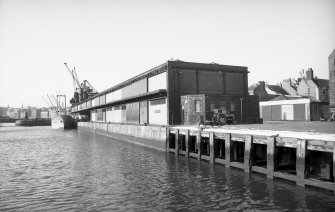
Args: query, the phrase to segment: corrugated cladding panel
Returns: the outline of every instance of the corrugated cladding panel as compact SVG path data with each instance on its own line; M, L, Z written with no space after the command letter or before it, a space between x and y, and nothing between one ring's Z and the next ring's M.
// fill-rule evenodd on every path
M198 75L199 89L199 93L223 93L223 86L224 82L223 81L223 77L221 73L217 72L199 72Z
M224 91L228 94L244 94L244 84L243 73L226 73L225 76L225 87L226 91Z
M134 102L136 103L132 103L126 104L126 122L129 123L133 123L138 124L139 122L139 102Z
M140 124L148 123L148 103L147 101L144 101L140 102Z
M96 115L96 121L103 121L103 114L102 109L98 109Z
M195 71L187 70L183 70L175 73L179 74L177 75L177 79L171 79L174 80L179 80L179 90L181 95L186 94L193 94L197 93L197 80L196 73Z
M305 115L305 104L294 104L294 120L303 121L305 121L306 120Z
M122 105L121 108L121 121L122 123L126 123L127 119L126 121L126 105Z
M282 114L281 105L272 105L271 108L271 120L282 120Z
M121 89L121 95L122 99L146 93L147 91L147 80L146 78L132 84Z

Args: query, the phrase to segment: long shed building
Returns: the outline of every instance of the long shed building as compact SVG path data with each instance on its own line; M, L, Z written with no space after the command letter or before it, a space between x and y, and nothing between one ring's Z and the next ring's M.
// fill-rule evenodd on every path
M168 61L156 67L125 81L79 103L72 106L72 115L86 115L89 121L99 122L125 123L159 125L173 125L182 124L183 118L183 112L181 102L181 96L188 95L201 94L215 96L225 101L213 101L213 108L220 108L224 107L231 113L235 114L238 122L240 119L241 110L246 110L241 113L249 117L243 121L250 123L259 117L258 97L248 95L248 72L247 67L222 65L211 63L211 64L187 62L177 60L175 61ZM256 100L258 105L253 107L248 107L248 103L253 102L252 106Z

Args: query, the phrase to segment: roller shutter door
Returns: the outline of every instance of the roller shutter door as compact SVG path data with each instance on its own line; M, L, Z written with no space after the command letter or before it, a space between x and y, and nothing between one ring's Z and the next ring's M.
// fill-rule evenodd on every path
M264 121L271 121L271 106L262 106L262 117Z
M281 105L273 105L272 104L271 109L272 114L271 112L271 119L273 120L277 120L275 121L280 120L281 120L282 116L281 118L282 111L281 113Z
M294 120L303 121L305 121L305 104L295 104L294 107Z

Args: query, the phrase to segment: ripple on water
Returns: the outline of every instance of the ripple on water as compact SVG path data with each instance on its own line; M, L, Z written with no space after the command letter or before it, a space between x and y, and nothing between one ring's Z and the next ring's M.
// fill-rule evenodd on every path
M83 132L53 130L48 127L25 128L7 127L0 129L0 209L11 211L156 211L201 211L264 210L281 211L288 210L317 211L334 211L335 203L333 196L326 192L310 189L300 189L295 185L279 181L274 182L259 175L246 175L241 171L233 169L227 169L219 165L212 166L206 162L180 157L104 137Z

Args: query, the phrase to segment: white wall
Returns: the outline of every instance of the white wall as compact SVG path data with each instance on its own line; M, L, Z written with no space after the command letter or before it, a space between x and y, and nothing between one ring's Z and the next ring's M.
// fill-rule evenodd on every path
M165 104L153 105L152 107L150 103L149 104L149 124L166 125L167 123L167 105L165 100Z
M96 113L91 111L91 121L96 121Z
M107 110L106 113L106 122L114 122L113 115L113 110Z
M294 118L294 112L293 105L282 105L282 120L293 120Z
M160 89L167 89L167 81L166 76L167 76L166 72L159 74L152 77L148 78L148 92L154 91Z
M113 108L113 122L117 123L121 123L121 112L122 110L121 109L117 110L114 110Z

